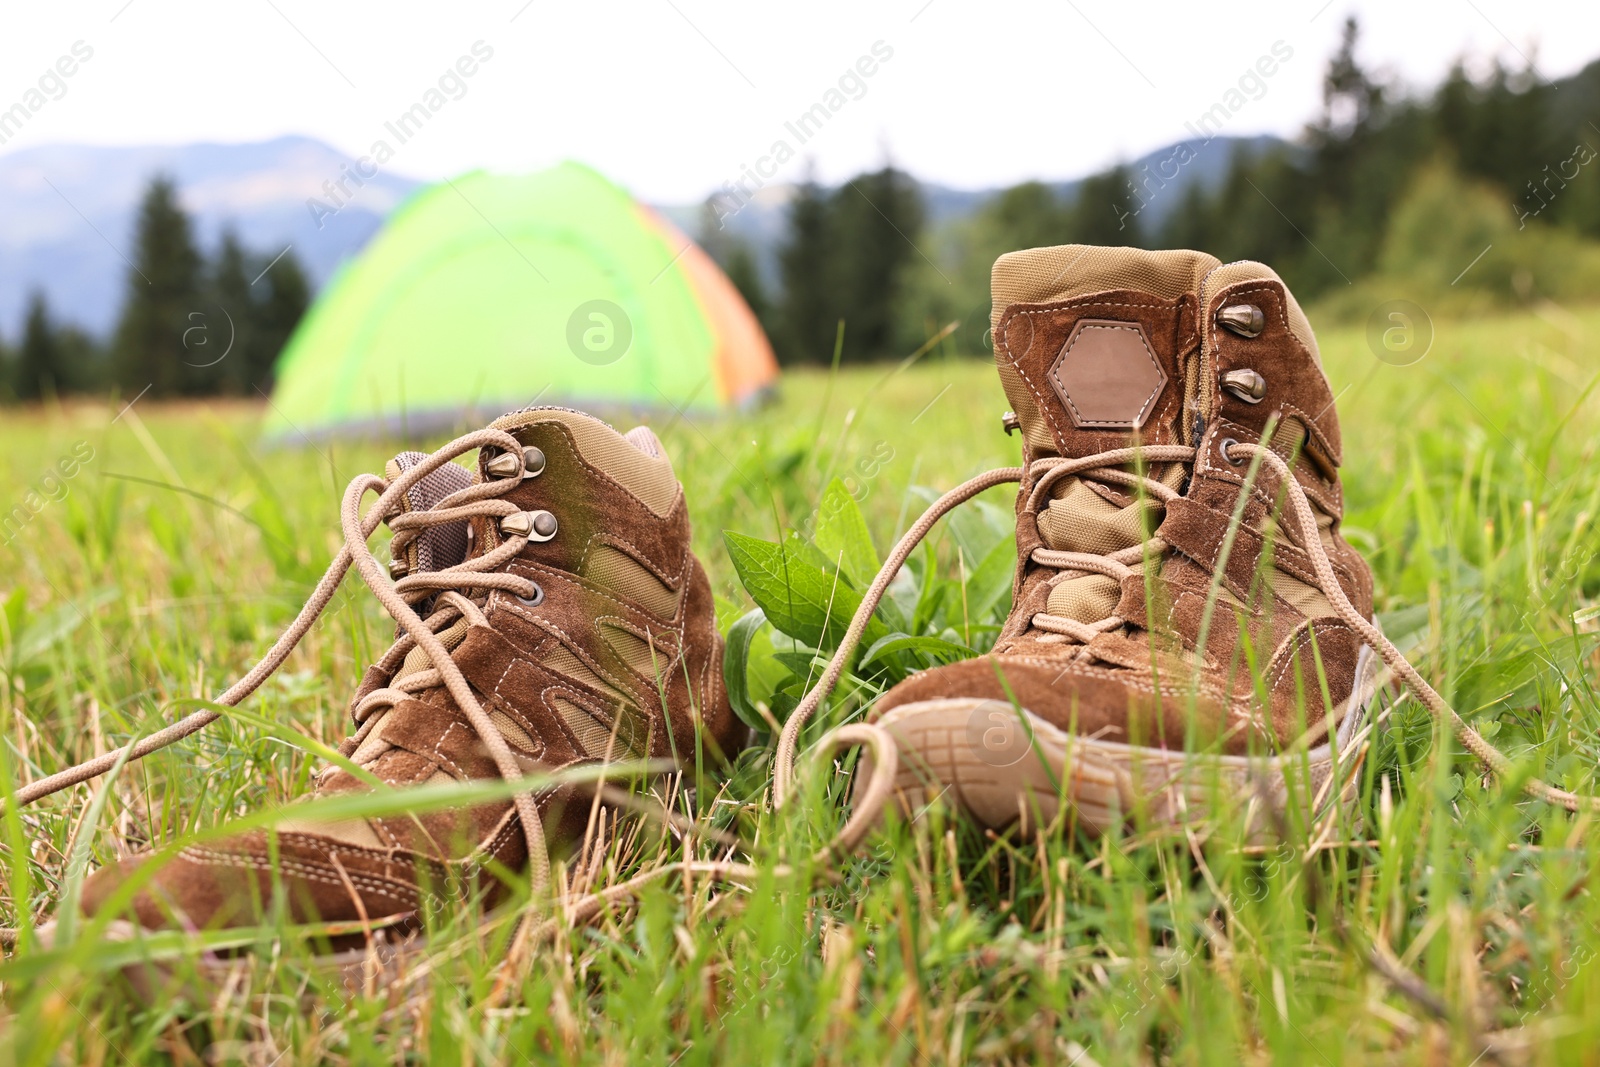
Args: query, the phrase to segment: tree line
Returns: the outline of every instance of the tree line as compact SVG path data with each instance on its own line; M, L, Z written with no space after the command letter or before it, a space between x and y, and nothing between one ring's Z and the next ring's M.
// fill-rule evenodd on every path
M1167 189L1171 175L1117 166L1083 180L1069 197L1035 180L996 192L968 217L929 227L922 191L911 177L889 165L828 190L809 178L794 190L778 255L775 284L762 276L749 243L715 227L709 204L702 240L750 301L785 364L826 363L834 357L837 323L844 321L842 361L889 358L913 351L955 320L963 325L945 344L957 352L987 353L988 268L1005 251L1063 243L1202 249L1228 260L1256 259L1273 265L1303 301L1321 302L1323 315L1362 315L1381 300L1399 295L1464 310L1507 303L1594 298L1600 279L1600 60L1569 78L1546 82L1530 65L1519 70L1495 61L1474 73L1460 60L1440 85L1419 93L1377 77L1358 62L1359 26L1351 18L1324 72L1322 107L1295 141L1263 149L1235 147L1220 181L1182 183L1182 192ZM1189 153L1226 150L1198 140L1180 150ZM1147 210L1162 195L1177 201Z
M42 290L31 293L21 333L13 348L0 339L0 398L29 401L70 394L120 392L129 396L148 391L149 396L253 395L270 391L274 362L310 303L310 281L291 251L275 258L245 247L232 229L226 230L210 257L198 249L192 221L179 205L176 185L161 175L150 181L138 210L126 294L118 323L110 338L102 342L70 323L57 321Z

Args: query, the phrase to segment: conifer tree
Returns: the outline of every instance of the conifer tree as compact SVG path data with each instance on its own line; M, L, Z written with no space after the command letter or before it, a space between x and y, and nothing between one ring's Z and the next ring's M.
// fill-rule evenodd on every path
M922 234L924 211L920 189L910 176L888 165L877 171L857 176L835 191L830 201L834 256L830 273L834 300L846 322L845 359L853 360L895 356L909 339L896 336L897 308L910 266L924 255L916 245Z
M990 226L1002 251L1067 243L1072 240L1072 213L1050 186L1038 181L1027 181L1002 191L982 209L986 224Z
M23 335L14 372L13 392L19 400L37 400L56 393L59 383L61 355L55 332L51 322L47 301L42 291L35 290L30 298Z
M206 380L204 370L193 367L209 358L201 348L196 354L185 347L185 333L199 326L214 333L213 326L190 317L209 312L201 290L202 262L194 243L191 223L177 202L176 188L170 179L161 175L151 181L139 209L134 246L134 265L128 274L127 295L114 341L115 376L126 391L135 394L149 387L150 396L170 396L202 391ZM189 333L191 343L200 335Z
M251 288L259 289L265 285L266 292L257 298L257 315L254 326L255 341L251 349L250 361L245 367L245 391L267 393L271 389L276 364L295 329L306 312L311 300L311 287L307 275L291 251L277 259Z
M218 314L221 321L211 324L205 353L188 357L194 363L205 364L218 361L203 369L207 382L216 392L250 393L251 368L259 360L254 351L259 342L257 328L259 312L252 294L250 257L233 230L225 229L210 271L208 313Z
M829 198L810 174L796 189L789 207L786 239L778 254L784 293L777 317L778 332L775 341L780 361L787 363L826 363L831 359L837 320L841 310L833 299L830 283L833 250Z

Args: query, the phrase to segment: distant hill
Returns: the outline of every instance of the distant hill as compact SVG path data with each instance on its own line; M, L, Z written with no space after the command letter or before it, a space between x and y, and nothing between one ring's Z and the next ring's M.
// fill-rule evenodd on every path
M1142 226L1158 228L1179 205L1188 186L1194 183L1209 191L1224 181L1232 154L1238 149L1257 154L1289 143L1271 134L1246 137L1218 136L1208 143L1199 141L1176 142L1126 163L1136 176L1146 166L1155 174L1168 173L1156 169L1162 161L1171 159L1180 143L1187 144L1194 156L1153 196L1139 217ZM752 201L728 220L727 230L751 244L765 283L778 284L777 251L783 239L787 208L795 186L775 183L760 189ZM967 190L927 182L921 184L930 228L957 221L977 210L983 203L1000 192L999 188ZM698 236L701 224L701 204L658 206L679 228ZM1062 199L1074 198L1083 179L1046 182Z
M123 299L137 202L152 174L167 173L178 183L183 204L196 221L201 247L213 248L224 225L233 225L248 246L271 257L290 245L320 287L345 259L359 251L395 207L423 183L403 176L380 172L319 229L306 204L308 197L326 198L323 183L340 178L340 167L353 161L331 146L312 138L292 136L257 143L135 147L43 146L0 155L0 336L16 339L29 290L42 286L58 319L73 322L103 337L113 329ZM730 221L730 230L752 243L762 272L776 282L776 253L783 236L792 185L773 184ZM1214 139L1148 206L1144 218L1157 225L1180 201L1184 186L1195 181L1209 187L1222 180L1232 151L1239 146L1259 151L1281 142L1274 137ZM963 190L930 183L923 185L930 225L938 226L970 214L999 190ZM700 204L658 206L659 210L692 236L700 231ZM1129 162L1134 170L1170 157L1175 144ZM1065 196L1076 192L1078 180L1050 183Z
M57 316L105 336L113 328L122 302L138 201L151 176L162 171L176 180L184 206L196 221L201 247L213 248L224 225L232 224L249 247L272 257L289 244L318 285L326 281L341 261L362 247L396 205L421 183L384 172L366 183L337 215L325 219L320 231L306 206L307 197L325 197L322 183L340 178L340 166L353 161L316 139L292 136L257 143L135 147L43 146L0 155L0 334L15 340L29 290L42 285Z

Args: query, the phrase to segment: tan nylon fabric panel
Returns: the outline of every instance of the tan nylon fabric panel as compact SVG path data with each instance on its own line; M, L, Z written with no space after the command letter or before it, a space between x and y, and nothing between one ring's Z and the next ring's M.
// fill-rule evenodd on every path
M1237 261L1219 267L1206 278L1201 296L1202 313L1215 294L1238 283L1259 280L1282 283L1282 278L1271 268L1256 261ZM1308 319L1293 295L1285 284L1284 289L1287 299L1287 315L1289 329L1309 351L1317 366L1321 366L1319 349Z
M539 421L559 421L569 428L580 452L588 462L618 482L658 516L668 515L676 503L679 487L670 462L664 454L647 455L621 434L600 421L582 413L556 408L537 408L504 415L492 424L493 428L512 431Z
M1104 575L1092 574L1062 581L1052 588L1047 603L1048 614L1087 623L1093 623L1106 618L1112 614L1120 598L1120 585L1114 580Z
M1267 572L1269 583L1274 592L1292 605L1302 614L1311 619L1335 616L1335 612L1329 600L1320 590L1275 567Z
M538 752L540 746L524 728L504 711L498 708L489 710L489 718L511 744L528 752Z
M1276 567L1268 569L1268 580L1273 591L1310 619L1332 617L1337 614L1331 603L1321 590ZM1313 506L1313 510L1317 517L1319 538L1325 550L1332 554L1335 544L1332 531L1333 519ZM1284 539L1283 534L1273 532L1274 541Z
M1051 501L1038 517L1040 532L1046 544L1052 547L1072 546L1071 551L1107 554L1129 547L1143 540L1146 527L1145 515L1153 515L1159 523L1158 502L1148 500L1121 508L1105 500L1080 481L1072 479L1065 494Z
M1169 300L1197 290L1205 275L1219 266L1221 261L1205 253L1183 250L1151 251L1129 248L1111 248L1083 245L1062 245L1008 253L996 259L991 276L992 299L991 327L998 325L1003 310L1013 303L1041 303L1119 289L1139 290Z
M1052 489L1052 500L1037 516L1041 537L1049 549L1107 555L1143 543L1160 522L1165 512L1159 502L1147 497L1120 507L1102 497L1077 477L1068 477ZM1046 609L1049 614L1093 624L1112 615L1121 595L1120 583L1106 575L1086 574L1061 580L1051 589ZM1165 484L1175 487L1185 475L1180 464L1167 464L1164 470L1152 471Z
M558 644L553 650L540 661L542 665L554 672L584 683L602 692L609 693L620 698L620 694L585 663L566 647Z
M334 822L321 822L311 819L289 818L278 823L276 829L279 834L302 834L321 835L352 846L373 849L381 849L385 846L369 823L363 819L347 819Z
M612 733L586 711L569 701L557 697L551 701L554 706L586 755L599 758L605 755ZM613 750L613 758L620 756L622 752ZM619 738L616 749L620 750L623 741Z
M632 704L619 704L611 710L618 720L617 733L618 752L625 752L632 758L643 758L649 755L651 748L651 736L653 721L647 714Z
M632 632L613 625L602 624L603 637L615 652L633 669L647 678L654 678L667 667L669 657L658 648L653 649L651 644Z
M591 551L583 565L583 576L630 599L663 620L671 620L677 617L680 593L669 588L654 574L625 552L610 545L602 544Z
M433 666L425 650L418 646L411 649L390 683L394 685L410 675L429 669ZM470 621L463 616L437 634L447 651L453 651L464 639L470 627Z

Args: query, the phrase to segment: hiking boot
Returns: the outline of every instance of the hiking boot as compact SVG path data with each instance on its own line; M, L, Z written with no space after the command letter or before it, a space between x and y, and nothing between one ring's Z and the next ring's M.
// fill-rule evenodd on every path
M997 367L1012 408L1005 425L1022 433L1023 469L951 492L912 532L919 536L948 508L996 481L1020 478L1013 608L992 650L984 656L917 673L882 695L869 716L899 748L894 784L907 805L941 794L990 828L1051 822L1066 802L1083 830L1099 833L1141 811L1151 824L1174 823L1201 815L1219 798L1280 814L1293 793L1304 811L1354 796L1352 749L1375 689L1374 655L1350 621L1372 616L1372 579L1365 561L1341 538L1340 433L1334 402L1307 319L1276 273L1257 262L1222 263L1205 253L1064 246L1006 254L994 265L992 326ZM1283 485L1291 473L1305 500Z
M722 680L721 647L707 575L692 551L683 491L656 437L642 426L624 435L592 417L566 409L534 408L510 414L434 454L404 453L389 464L388 484L415 482L383 509L394 534L389 585L367 548L356 510L364 491L384 483L358 478L344 504L346 544L368 582L400 624L397 643L369 669L350 703L358 729L339 750L354 767L330 766L316 777L316 798L367 791L372 778L394 787L511 778L605 762L667 760L686 767L718 762L741 746L748 732L731 713ZM198 928L255 923L279 906L291 922L378 924L416 915L426 894L482 895L488 905L505 896L504 872L529 871L537 895L548 866L548 853L580 841L591 816L593 788L565 785L455 809L325 821L292 811L274 826L183 849L132 897L132 912L142 926ZM148 856L118 862L94 874L83 888L82 909L93 915ZM447 460L478 447L476 476ZM338 560L316 595L324 605L341 572Z

